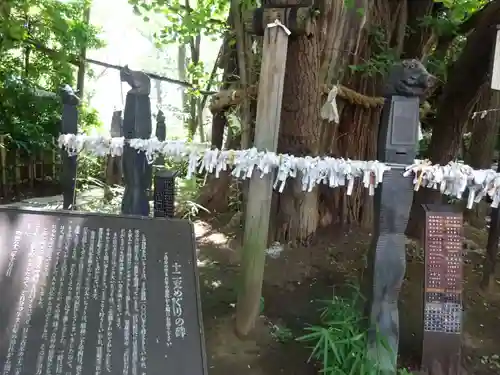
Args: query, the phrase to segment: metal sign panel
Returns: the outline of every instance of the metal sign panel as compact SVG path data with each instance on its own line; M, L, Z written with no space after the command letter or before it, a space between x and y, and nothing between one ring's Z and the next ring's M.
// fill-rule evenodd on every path
M436 361L446 368L454 368L458 363L460 359L462 320L462 285L463 281L462 270L462 255L463 223L462 214L454 211L451 205L424 205L425 215L425 235L424 239L425 261L424 321L423 349L422 366L426 369L430 369Z
M26 374L53 375L98 375L102 374L145 375L161 374L192 375L207 374L206 370L193 229L188 221L61 212L44 212L3 208L0 213L0 370L2 375Z

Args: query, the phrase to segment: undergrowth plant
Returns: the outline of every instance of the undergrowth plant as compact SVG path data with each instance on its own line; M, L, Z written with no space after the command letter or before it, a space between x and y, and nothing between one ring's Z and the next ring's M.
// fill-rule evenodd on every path
M342 297L335 294L331 300L320 301L322 305L320 317L320 323L306 328L307 333L296 340L313 346L309 360L314 360L320 363L321 374L330 375L379 375L376 364L367 355L368 339L367 325L362 310L365 300L361 294L358 287L353 287L354 291L350 297ZM399 375L410 374L405 370L399 370ZM385 346L381 338L377 338L381 345Z

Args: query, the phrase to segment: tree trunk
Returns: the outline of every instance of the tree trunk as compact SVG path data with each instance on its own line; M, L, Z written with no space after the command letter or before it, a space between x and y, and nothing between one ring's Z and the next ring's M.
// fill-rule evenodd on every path
M198 199L198 203L210 211L217 212L227 212L230 208L229 199L232 177L230 173L223 171L218 179L213 175L208 176L206 185L202 189ZM222 90L227 90L238 75L237 54L235 46L229 42L229 38L225 38L221 54L222 54L219 67L224 68ZM211 140L211 148L223 149L224 131L228 126L226 114L226 109L215 113L212 119ZM241 141L241 136L235 137L230 133L228 128L228 142L232 149L238 149ZM232 25L232 21L230 16L228 24Z
M384 77L383 72L376 72L366 63L378 59L377 55L388 52L381 49L389 47L397 54L401 48L406 23L407 11L405 2L396 2L389 0L377 0L367 10L368 14L366 27L361 32L360 42L357 49L357 54L350 56L346 65L352 66L363 67L363 71L348 71L343 80L343 85L367 96L376 96L380 95ZM375 160L377 153L377 138L381 107L365 108L367 107L345 103L340 119L340 123L335 131L325 136L326 148L327 153L342 157L361 160ZM331 222L343 225L358 225L371 230L373 221L373 199L367 194L366 190L358 184L355 188L351 196L347 196L345 188L332 189L321 187L320 201L322 226Z
M498 139L498 133L500 122L500 111L491 111L483 118L478 114L474 120L474 127L469 150L469 165L476 169L486 169L490 168ZM482 279L480 285L482 289L488 291L493 287L495 280L495 272L497 260L500 231L500 213L498 208L491 208L490 218L491 218L486 250L486 255L483 262L483 270ZM476 106L476 111L500 108L500 91L490 89L489 84L487 84L483 101ZM485 209L486 202L480 202L474 210L470 212L468 216L474 215L474 219L485 218L485 212L489 207ZM500 171L500 161L497 159L497 172Z
M86 41L82 46L80 50L78 71L77 76L77 89L79 97L83 100L84 98L84 90L86 70L86 64L85 60L87 51ZM85 8L83 16L83 21L86 25L90 24L91 3L89 2Z
M425 17L430 15L434 4L434 0L407 0L408 8L408 21L407 28L409 31L405 36L402 58L411 58L422 59L426 52L429 41L432 35L432 27L422 27L422 21Z
M296 156L313 155L317 153L321 120L319 116L321 103L320 82L319 78L320 64L319 31L322 29L318 27L312 37L302 36L290 38L289 42L281 116L281 122L278 152L292 154ZM317 229L318 223L318 203L317 188L308 193L302 193L302 185L300 175L296 178L288 180L283 194L276 193L278 215L275 220L276 239L281 242L297 242L307 243ZM274 4L291 5L298 5L298 0L282 0Z
M465 163L476 169L486 169L491 168L500 122L500 113L494 112L490 112L484 117L479 114L474 117L468 124L471 129L471 137L468 147L464 147L465 150L464 157ZM474 111L481 111L490 108L497 108L500 104L500 92L491 89L488 81L479 92L477 103L474 108ZM490 210L489 204L484 201L477 203L472 209L466 209L464 212L465 219L472 225L481 228L485 226L485 218L488 214ZM464 146L467 142L463 140Z
M489 74L491 56L493 52L496 29L489 26L492 19L487 18L480 23L468 38L462 53L451 69L448 79L438 103L436 117L433 123L433 128L429 151L432 162L436 164L445 164L456 158L461 146L461 142L464 132L464 126L476 101L479 90L486 81ZM423 223L421 204L437 203L443 200L441 194L437 191L421 188L414 196L411 214L407 229L407 235L418 238L422 235Z
M472 121L472 133L465 162L475 169L487 169L491 168L493 158L496 144L498 131L500 124L500 112L496 111L492 111L487 113L485 117L477 114ZM488 82L486 83L478 99L475 111L479 112L485 110L495 108L500 108L500 91L492 90Z

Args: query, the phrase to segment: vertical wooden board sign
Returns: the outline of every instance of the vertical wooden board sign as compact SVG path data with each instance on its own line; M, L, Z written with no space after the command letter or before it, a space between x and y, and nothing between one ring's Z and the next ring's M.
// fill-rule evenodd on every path
M193 229L188 221L62 212L48 212L2 208L0 214L0 375L162 375L207 375Z
M496 38L494 55L493 68L491 82L491 88L495 90L500 90L500 29L498 29L497 32Z

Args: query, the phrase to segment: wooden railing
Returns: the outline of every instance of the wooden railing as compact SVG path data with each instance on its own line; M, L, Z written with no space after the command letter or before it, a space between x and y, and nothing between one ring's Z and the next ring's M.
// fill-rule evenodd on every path
M0 200L15 200L27 195L47 195L42 192L49 188L52 192L57 192L59 183L58 179L60 168L59 157L58 152L54 149L31 152L15 147L5 135L0 135Z

